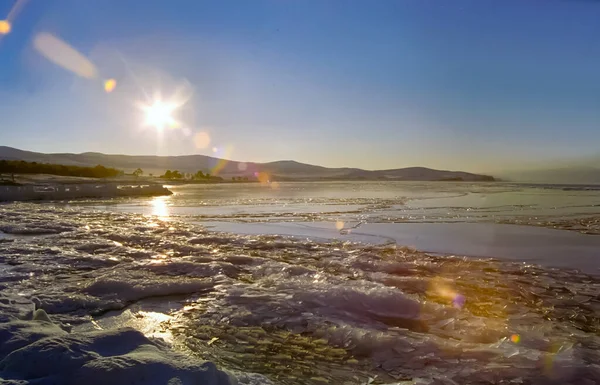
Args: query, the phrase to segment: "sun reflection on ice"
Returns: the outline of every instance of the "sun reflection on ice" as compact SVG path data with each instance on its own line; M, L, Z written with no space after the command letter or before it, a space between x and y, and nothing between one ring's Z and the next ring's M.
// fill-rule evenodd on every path
M84 324L74 329L82 331L97 330L106 330L118 328L123 328L127 327L136 329L147 337L161 339L169 344L174 343L174 338L171 329L171 324L176 318L172 315L158 311L142 310L135 311L128 309L120 313L101 317L91 320L89 325Z
M171 197L163 196L159 196L161 197L156 197L152 199L151 204L152 210L150 215L157 216L161 220L168 220L170 215L169 211L168 200Z
M141 332L148 337L164 339L163 340L168 343L173 343L173 336L168 326L173 319L173 316L159 312L147 311L139 311L134 315L137 320L132 322L132 326L136 328Z

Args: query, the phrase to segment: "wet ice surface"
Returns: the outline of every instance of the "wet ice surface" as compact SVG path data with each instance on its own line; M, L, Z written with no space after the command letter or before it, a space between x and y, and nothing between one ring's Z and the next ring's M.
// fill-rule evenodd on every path
M333 239L374 244L394 243L413 247L421 251L443 254L454 254L467 256L501 258L553 267L577 269L589 274L600 275L600 238L569 231L550 229L537 227L487 223L360 223L345 222L339 229L332 222L278 222L256 223L216 222L204 222L208 229L233 233L285 235L315 239Z
M88 333L95 329L111 331L121 326L137 328L149 338L161 338L169 342L175 351L216 363L218 367L237 373L241 383L260 383L252 373L258 373L279 384L343 384L415 382L429 384L593 384L600 381L600 279L580 272L498 260L430 255L394 245L371 245L338 241L324 241L263 235L239 235L211 232L199 225L176 218L93 210L62 205L17 203L0 206L0 229L20 236L4 238L0 246L0 316L4 322L31 311L33 302L55 321L72 327L74 333Z
M82 204L113 211L142 213L163 216L175 215L188 217L200 221L268 222L297 221L333 221L379 223L426 223L487 222L529 225L572 230L587 234L600 234L600 189L587 186L533 186L495 183L394 182L313 182L305 183L204 185L173 186L174 196L158 199L112 200L101 203L94 201Z

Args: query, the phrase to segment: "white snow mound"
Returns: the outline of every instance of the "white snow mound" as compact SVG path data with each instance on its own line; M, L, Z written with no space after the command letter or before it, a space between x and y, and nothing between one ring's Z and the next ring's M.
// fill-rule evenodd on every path
M127 328L90 332L68 333L53 323L42 320L23 321L19 320L0 324L0 383L39 384L72 384L101 385L110 384L213 385L233 385L237 382L225 372L218 370L212 362L199 362L170 350L159 341L149 339L135 329Z

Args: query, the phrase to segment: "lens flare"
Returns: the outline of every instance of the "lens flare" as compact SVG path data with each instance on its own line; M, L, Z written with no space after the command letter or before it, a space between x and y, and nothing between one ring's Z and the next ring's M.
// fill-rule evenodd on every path
M564 346L555 342L550 345L548 350L545 355L540 358L542 365L543 365L544 373L547 377L552 378L557 376L557 372L555 366L555 362L560 354L564 360L564 356L569 354L571 351L569 346Z
M0 34L3 35L10 33L10 32L12 28L11 23L7 20L0 20Z
M23 7L26 0L15 0L11 2L14 3L13 4L5 19L0 20L0 40L6 35L10 33L15 20L18 14Z
M82 77L91 79L96 77L97 71L93 63L80 53L65 42L58 38L46 32L43 32L36 35L34 39L34 46L38 52L52 62Z
M211 169L211 174L216 176L225 168L229 161L228 160L233 152L233 146L226 146L219 155L220 159L218 159L215 165ZM216 147L213 147L213 152L216 153L220 151L220 149Z
M453 306L456 308L461 309L464 307L466 300L466 298L462 295L457 293L452 301Z
M438 298L442 299L451 303L453 307L461 309L466 303L466 298L461 294L456 291L453 287L454 286L451 280L440 277L436 277L431 280L428 288L427 295L432 298Z
M196 147L197 148L202 149L207 148L210 144L211 139L210 138L209 134L205 132L200 132L194 135L194 143Z
M111 78L105 81L104 86L105 91L108 93L112 92L115 88L117 83L116 84L116 80Z
M268 184L270 179L269 176L266 172L258 172L256 175L259 182L263 184Z
M519 343L521 339L520 335L516 334L512 334L514 335L511 335L510 339L513 343L517 344Z
M337 230L341 230L343 229L345 224L344 223L343 221L336 221L335 226L335 227Z

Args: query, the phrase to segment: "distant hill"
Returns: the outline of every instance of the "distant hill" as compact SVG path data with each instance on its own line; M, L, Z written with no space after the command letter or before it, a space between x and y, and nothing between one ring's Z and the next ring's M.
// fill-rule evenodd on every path
M108 167L112 167L128 172L141 168L146 173L162 174L167 169L190 173L194 173L199 170L224 177L243 176L253 177L258 173L267 173L271 179L283 181L288 180L396 180L429 181L449 180L458 181L493 181L494 177L458 171L435 170L423 167L415 167L373 171L354 168L331 168L301 163L289 160L264 163L238 162L201 155L169 156L143 156L113 155L91 152L78 154L64 153L47 154L21 150L10 147L0 146L0 159L21 160L32 162L49 163L82 166L95 166L99 164Z

